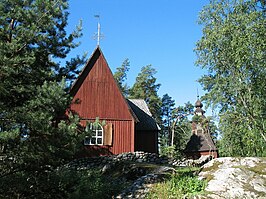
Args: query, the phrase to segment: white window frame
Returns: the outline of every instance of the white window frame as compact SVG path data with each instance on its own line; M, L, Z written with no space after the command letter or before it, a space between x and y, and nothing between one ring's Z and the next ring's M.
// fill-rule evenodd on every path
M84 145L103 145L104 137L104 131L102 125L98 124L97 123L97 127L95 124L90 124L90 130L92 131L92 135L90 136L86 136L84 141ZM92 140L95 139L95 143L92 143ZM98 142L98 139L102 140ZM100 134L102 135L99 135Z

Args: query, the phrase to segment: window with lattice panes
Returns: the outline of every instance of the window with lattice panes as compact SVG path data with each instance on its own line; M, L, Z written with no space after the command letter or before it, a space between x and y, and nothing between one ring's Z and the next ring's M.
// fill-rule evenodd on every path
M99 124L90 124L91 134L91 136L90 137L86 137L84 141L84 144L87 145L103 145L103 141L104 135L103 127Z

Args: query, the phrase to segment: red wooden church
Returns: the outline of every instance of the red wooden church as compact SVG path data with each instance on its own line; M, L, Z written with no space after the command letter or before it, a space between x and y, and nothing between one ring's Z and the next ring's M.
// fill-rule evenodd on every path
M87 121L92 122L98 117L100 121L105 121L106 125L91 126L93 132L91 136L84 140L84 144L87 151L91 156L117 154L125 152L143 151L157 153L158 151L158 134L159 128L152 116L144 100L128 100L124 98L115 80L104 56L99 46L97 47L91 56L80 74L72 86L70 93L73 97L73 102L70 108L72 111L78 113L81 119L81 124L85 125Z

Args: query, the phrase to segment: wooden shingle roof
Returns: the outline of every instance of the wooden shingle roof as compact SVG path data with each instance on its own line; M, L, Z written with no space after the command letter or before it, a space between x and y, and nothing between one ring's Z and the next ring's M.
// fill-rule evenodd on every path
M127 101L134 113L137 117L139 121L136 125L136 130L138 130L159 131L160 129L160 128L153 117L146 103L143 99L128 99Z
M189 152L206 151L216 151L217 149L209 133L198 132L197 134L193 134L190 138L190 139L187 145L186 144L185 152Z

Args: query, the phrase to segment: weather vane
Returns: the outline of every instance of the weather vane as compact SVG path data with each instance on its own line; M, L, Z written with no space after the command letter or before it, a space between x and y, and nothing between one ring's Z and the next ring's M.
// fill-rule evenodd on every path
M100 44L100 40L105 36L102 34L101 35L100 28L100 15L94 15L95 18L98 18L98 20L97 33L95 33L94 38L95 39L97 39L97 46L101 45Z

